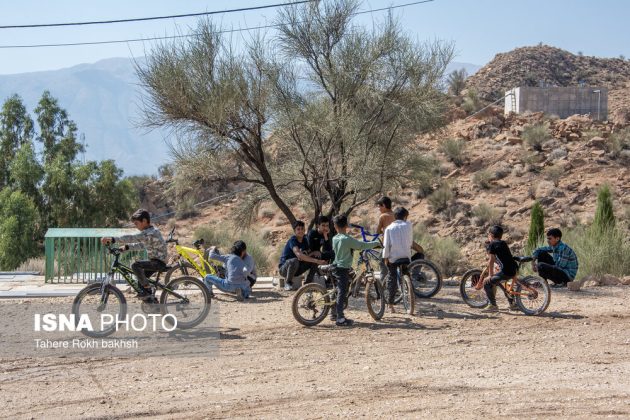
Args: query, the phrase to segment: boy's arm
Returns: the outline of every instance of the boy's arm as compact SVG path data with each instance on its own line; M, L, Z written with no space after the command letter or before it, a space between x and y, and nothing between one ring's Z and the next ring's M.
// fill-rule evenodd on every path
M552 247L548 246L542 246L544 247L540 247L534 250L532 254L533 258L536 259L540 253L545 252L553 252L553 251Z
M363 250L376 248L377 247L381 245L382 244L378 241L372 241L366 242L357 240L357 239L350 237L349 238L350 244L349 244L351 249Z
M227 264L228 260L228 257L220 254L216 252L215 247L211 248L209 255L209 259L216 260L221 262L225 264Z
M488 269L488 278L492 277L495 273L494 272L494 268L496 259L496 255L494 254L489 254Z
M125 245L127 250L140 250L145 249L145 245L141 242L141 238L145 236L142 231L135 234L125 235L118 237L112 237L114 243L117 243Z

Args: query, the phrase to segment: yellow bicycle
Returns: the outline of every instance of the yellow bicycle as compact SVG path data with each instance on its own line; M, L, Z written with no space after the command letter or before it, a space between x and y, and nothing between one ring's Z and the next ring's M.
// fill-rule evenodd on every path
M191 276L200 278L203 280L208 274L221 277L225 277L225 269L219 261L209 259L209 250L204 248L205 242L203 238L196 240L193 244L193 248L180 245L178 239L174 238L174 227L166 241L168 243L174 243L178 256L177 260L165 274L165 283L168 284L172 278L176 278L182 276Z

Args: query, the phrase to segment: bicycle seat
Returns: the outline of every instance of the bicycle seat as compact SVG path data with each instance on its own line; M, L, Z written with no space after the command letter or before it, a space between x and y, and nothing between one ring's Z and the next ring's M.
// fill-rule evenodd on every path
M403 259L399 259L390 264L396 267L401 266L405 266L410 264L410 259L408 258L401 258Z
M533 261L533 258L530 256L517 256L519 257L514 257L514 260L520 262L518 263L523 263Z
M170 265L165 265L165 266L158 270L157 272L162 273L168 272L174 266Z

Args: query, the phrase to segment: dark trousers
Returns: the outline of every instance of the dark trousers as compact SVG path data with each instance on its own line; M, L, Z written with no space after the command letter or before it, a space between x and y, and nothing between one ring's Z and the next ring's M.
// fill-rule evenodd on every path
M163 271L166 266L164 262L158 259L152 259L148 260L139 260L132 263L131 268L138 280L140 287L147 288L149 287L148 277L152 276L154 274L159 271Z
M257 281L258 280L251 276L248 276L247 279L248 280L250 284L250 288L254 288L253 287Z
M539 254L537 258L537 266L538 274L544 279L553 281L556 284L565 284L573 280L568 276L566 272L556 266L552 256L548 252L544 252Z
M509 279L513 277L513 275L507 275L502 272L498 272L490 280L484 283L484 288L490 304L497 306L495 292L497 286L501 284L503 280ZM506 297L511 304L513 300L507 293L502 287L502 289Z
M293 287L293 278L302 274L308 271L304 284L310 283L313 281L317 268L317 264L301 261L296 258L291 258L293 259L286 260L284 264L279 268L279 272L281 276L285 278L285 282Z
M345 268L337 267L333 269L332 273L335 278L336 282L337 292L336 304L335 309L333 313L338 320L344 318L344 308L346 296L348 291L349 283L349 278L350 268Z
M409 263L409 259L404 259L395 261L387 266L388 274L386 283L388 292L387 303L390 304L394 304L395 297L398 286L399 270L398 268L401 267L403 274L408 274L407 267Z

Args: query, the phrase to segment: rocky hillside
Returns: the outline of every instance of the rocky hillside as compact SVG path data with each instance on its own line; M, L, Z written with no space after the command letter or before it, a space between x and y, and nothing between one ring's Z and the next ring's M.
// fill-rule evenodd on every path
M539 86L541 82L549 86L576 86L582 83L592 86L603 86L609 88L609 108L611 118L617 122L625 124L630 120L630 61L619 58L600 58L573 54L558 48L543 45L539 46L518 48L510 52L497 54L494 59L467 80L467 87L476 89L484 99L495 99L503 96L505 91L518 86Z
M604 183L610 184L614 192L616 210L619 218L628 218L630 214L630 138L626 131L623 144L619 142L621 129L612 123L594 122L587 116L574 116L564 120L551 120L541 114L503 116L502 108L494 108L481 117L453 122L441 131L417 138L418 149L435 158L441 174L432 180L434 189L441 184L448 185L444 209L436 209L434 197L425 195L412 187L388 192L397 205L402 205L410 209L410 221L426 226L429 238L453 238L461 248L461 257L449 269L453 273L460 272L467 266L478 264L485 258L482 246L489 223L501 223L506 227L507 237L514 252L521 252L525 244L530 220L530 211L535 199L542 203L545 211L547 227L556 226L570 228L593 219L597 189ZM230 218L241 199L236 197L202 209L198 215L188 219L172 219L165 224L176 225L181 238L192 238L195 230L203 225L238 237ZM292 232L283 215L270 203L265 203L258 211L252 230L264 241L268 257L274 262L283 243ZM379 214L371 202L353 213L353 220L374 227ZM525 141L527 127L538 124L544 125L542 140L538 144ZM444 141L459 138L460 154L458 159L445 152ZM296 208L296 214L306 220L309 215L304 209Z

